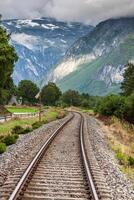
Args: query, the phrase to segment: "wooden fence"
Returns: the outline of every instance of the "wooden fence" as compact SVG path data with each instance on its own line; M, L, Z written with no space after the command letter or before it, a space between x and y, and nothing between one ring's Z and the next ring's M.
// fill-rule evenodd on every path
M0 122L2 123L10 120L14 118L21 118L21 119L34 117L39 116L39 112L36 112L32 113L12 113L11 115L1 116L0 117ZM40 113L43 114L47 111L45 110L44 110Z

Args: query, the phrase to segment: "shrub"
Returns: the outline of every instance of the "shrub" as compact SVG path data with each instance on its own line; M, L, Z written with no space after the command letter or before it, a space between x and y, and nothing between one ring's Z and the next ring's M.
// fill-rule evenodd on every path
M23 130L22 134L26 134L30 132L32 132L33 129L29 127L27 127L27 128Z
M36 122L32 124L32 128L35 129L39 128L43 123L44 122Z
M42 124L47 124L48 122L48 120L46 119L42 121Z
M130 166L134 166L134 158L130 156L128 158L128 162Z
M3 141L7 146L10 145L15 144L16 143L17 137L16 135L8 135L4 137Z
M56 118L59 119L63 119L61 118L65 117L65 113L63 112L59 112Z
M19 135L18 134L14 134L12 135L16 138L14 139L18 139L19 137Z
M15 126L12 130L11 132L14 134L23 134L24 129L22 128L24 127L19 126Z
M6 148L6 144L4 143L0 143L0 154L5 152L7 147Z
M2 134L0 137L0 141L2 141L4 137Z
M97 111L98 113L106 116L110 116L115 115L116 117L123 118L125 107L125 98L121 96L113 95L109 95L111 96L107 96L102 99L99 103L97 107Z
M127 165L128 164L128 160L127 156L123 153L119 151L120 152L117 152L116 156L119 161L120 164L123 165Z

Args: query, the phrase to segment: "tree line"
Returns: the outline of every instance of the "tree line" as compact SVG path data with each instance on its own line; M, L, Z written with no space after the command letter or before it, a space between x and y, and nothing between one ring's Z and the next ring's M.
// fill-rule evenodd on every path
M42 103L43 105L50 106L60 106L64 107L69 106L78 106L88 108L90 107L91 108L96 104L99 98L97 97L98 98L88 95L90 94L84 94L86 93L81 94L77 91L73 90L69 90L63 93L62 93L60 89L55 83L51 82L50 82L41 89L39 89L37 85L31 81L29 80L23 80L18 84L18 88L17 86L15 86L15 90L14 92L18 98L22 97L22 104L29 105L35 105L39 103Z
M98 103L95 109L95 111L102 115L109 116L113 116L113 115L123 120L125 120L129 122L134 124L134 64L130 63L129 62L126 66L126 69L124 75L124 80L121 85L122 93L118 95L109 95L101 98L101 99Z

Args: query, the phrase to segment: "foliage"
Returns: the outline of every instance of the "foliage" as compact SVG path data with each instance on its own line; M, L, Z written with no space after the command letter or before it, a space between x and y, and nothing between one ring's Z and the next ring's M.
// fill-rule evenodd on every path
M22 134L24 132L24 128L20 126L15 126L12 130L11 132L14 134Z
M134 64L129 63L126 65L126 69L124 75L124 80L121 85L122 91L123 89L123 94L126 96L128 96L132 94L133 91L134 93Z
M23 80L19 83L18 88L18 93L21 98L22 96L22 101L24 105L24 103L27 104L33 104L37 102L37 99L35 97L39 91L39 89L36 84L29 80Z
M79 96L81 96L81 105L80 106L84 108L93 109L95 108L98 103L102 98L103 97L97 96L90 96L90 95L86 93L83 93Z
M12 134L16 134L17 135L22 134L26 134L32 131L33 129L29 127L26 127L24 130L24 128L20 126L16 126L12 129L11 133L12 131Z
M13 82L11 78L11 74L13 73L13 69L14 65L18 58L16 54L13 46L9 44L10 36L11 35L7 34L5 30L1 27L0 28L0 104L2 104L7 103L12 93L13 86Z
M110 96L103 97L101 101L98 104L96 108L96 110L99 114L107 116L111 116L114 115L120 118L123 118L125 102L125 98L121 96L114 95L110 95Z
M6 148L6 144L1 142L0 143L0 154L5 152L7 147Z
M74 106L79 106L81 101L80 96L80 95L77 91L73 90L69 90L65 92L62 97L63 102L69 106L73 105Z
M4 134L5 135L6 135L11 132L12 129L16 126L22 126L23 128L27 127L31 127L33 123L38 121L39 119L39 117L37 116L27 119L26 117L25 119L15 118L6 122L1 124L0 127L0 136ZM59 109L50 108L45 114L42 114L42 121L46 123L46 121L50 122L51 121L56 120L57 114L58 116Z
M28 127L26 128L25 128L21 134L26 134L33 131L33 129L29 127Z
M55 83L49 82L47 85L42 88L41 95L41 100L44 105L51 105L51 106L56 104L56 101L58 101L61 95L61 91L60 90L56 85Z
M10 145L15 144L17 139L17 135L8 135L4 137L3 141L7 146Z
M119 162L121 165L130 166L134 166L134 157L130 156L128 156L128 155L124 153L119 150L118 152L117 150L116 157L119 161Z
M129 122L134 124L134 90L133 92L130 96L126 97L125 102L125 108L124 115L124 119Z
M32 126L33 129L36 129L43 125L43 121L39 122L40 121L33 123Z
M61 111L61 112L58 113L57 118L57 119L61 119L65 117L66 115L66 113Z
M128 160L127 156L123 153L119 151L120 152L117 152L116 156L119 161L121 165L128 165Z
M130 156L129 155L128 160L130 166L134 166L134 158Z

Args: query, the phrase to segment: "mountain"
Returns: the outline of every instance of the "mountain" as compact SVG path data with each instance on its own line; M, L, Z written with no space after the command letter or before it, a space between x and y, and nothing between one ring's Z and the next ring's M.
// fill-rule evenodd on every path
M61 61L49 75L48 79L56 82L64 92L68 89L74 89L79 91L88 93L92 95L105 95L109 93L116 93L120 92L120 84L123 79L123 75L125 68L125 66L129 61L134 62L134 17L129 18L110 19L100 23L87 35L77 40L67 51L64 57Z
M88 25L86 25L79 23L70 23L58 21L52 18L43 18L39 19L35 19L31 20L27 19L21 20L20 19L4 20L2 24L8 31L11 35L11 43L15 48L19 57L19 59L15 66L13 77L14 81L17 85L20 80L25 79L29 79L39 84L43 77L46 77L50 69L59 62L59 61L65 54L68 48L80 37L85 35L90 32L93 27Z

